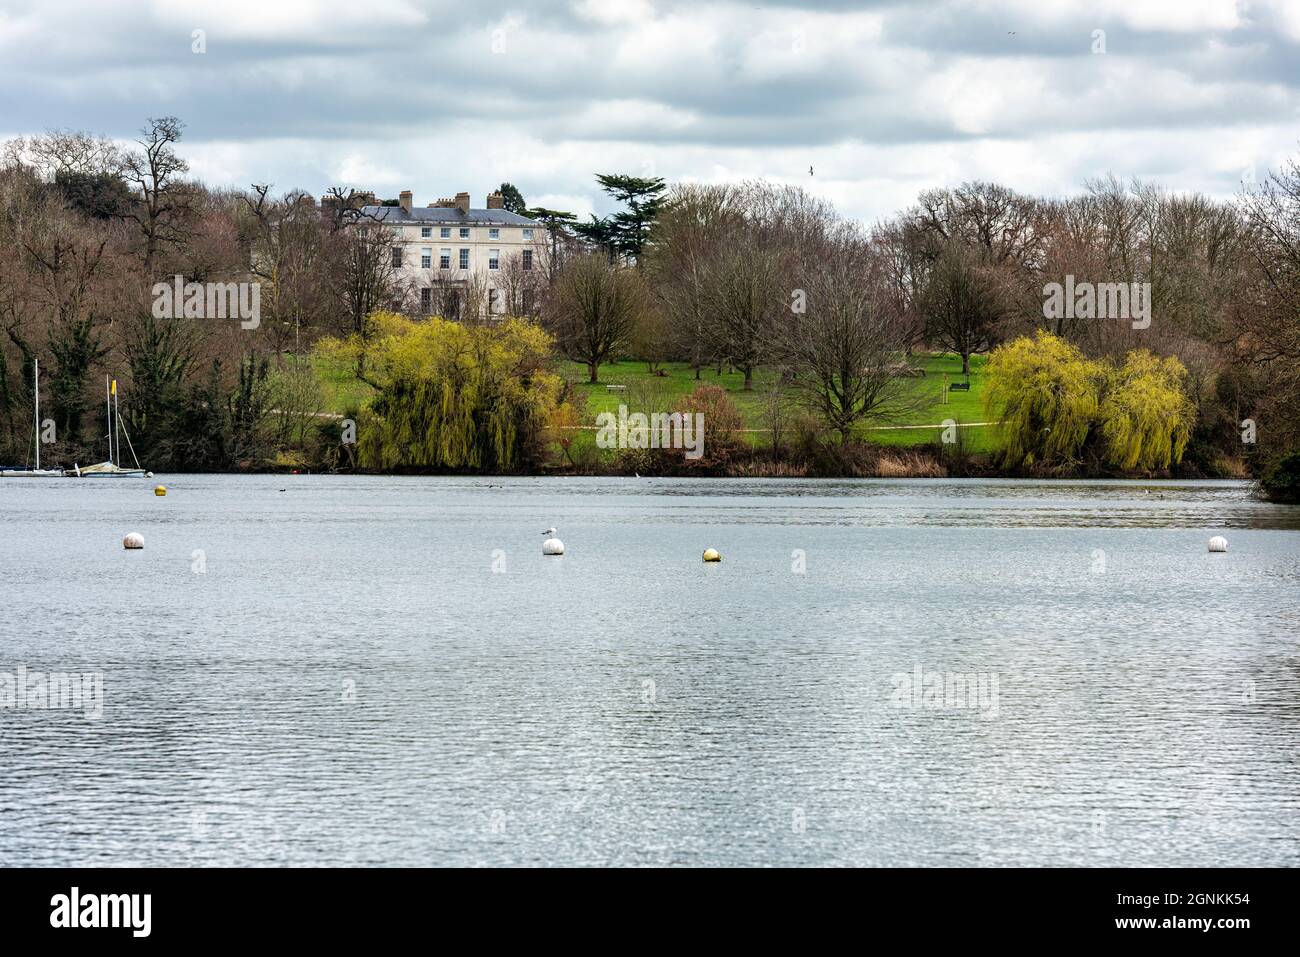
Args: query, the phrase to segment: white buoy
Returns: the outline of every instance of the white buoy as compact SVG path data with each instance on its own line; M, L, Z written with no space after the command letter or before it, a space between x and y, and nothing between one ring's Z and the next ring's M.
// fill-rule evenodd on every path
M133 532L126 535L123 541L123 545L125 549L144 549L144 540L142 534Z
M1213 536L1208 543L1208 550L1212 553L1226 553L1228 550L1228 544L1226 538L1219 536Z
M703 552L703 562L721 562L721 555L716 549L708 548Z
M542 545L542 549L543 555L564 555L564 545L559 539L555 537L556 530L553 526L542 533L547 536Z

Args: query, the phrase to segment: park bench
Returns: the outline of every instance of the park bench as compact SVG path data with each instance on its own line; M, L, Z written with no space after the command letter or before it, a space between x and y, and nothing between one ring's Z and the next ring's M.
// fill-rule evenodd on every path
M948 386L949 391L970 391L970 382L964 382L953 383Z
M616 384L607 384L606 388L608 392L623 392L627 389L626 385Z

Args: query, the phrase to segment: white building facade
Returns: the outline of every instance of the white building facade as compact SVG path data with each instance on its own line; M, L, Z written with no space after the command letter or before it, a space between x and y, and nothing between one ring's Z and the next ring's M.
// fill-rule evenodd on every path
M402 191L399 206L364 206L361 215L383 223L393 231L392 264L402 284L405 303L423 315L439 315L445 318L528 316L535 314L544 278L543 258L549 241L547 229L531 219L505 209L500 192L487 195L485 208L471 208L468 192L421 207L414 206L411 191Z

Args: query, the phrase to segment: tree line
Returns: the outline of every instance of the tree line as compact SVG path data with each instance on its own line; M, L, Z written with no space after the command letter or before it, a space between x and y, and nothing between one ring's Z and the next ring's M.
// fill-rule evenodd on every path
M1093 461L1119 470L1184 466L1194 474L1229 474L1240 466L1260 475L1300 446L1300 166L1294 158L1229 202L1175 193L1149 183L1096 178L1070 198L1037 198L996 183L980 182L923 192L913 206L869 227L841 218L829 204L799 188L762 182L665 186L644 246L613 260L592 252L561 274L547 319L564 354L586 364L593 382L600 364L620 355L688 362L699 375L711 366L736 368L749 390L759 366L778 371L785 390L816 412L823 426L848 444L866 419L886 417L906 392L900 379L906 356L923 349L955 352L968 375L971 356L1014 344L1051 353L1045 332L1098 368L1131 369L1172 358L1158 379L1177 394L1160 413L1170 455L1094 454ZM1078 455L1060 455L1032 436L1023 454L1000 457L1006 469L1053 461L1060 468L1080 466ZM1082 291L1066 308L1051 308L1062 286ZM1129 291L1146 316L1128 315ZM1123 315L1106 315L1116 302L1125 303ZM1002 370L1029 367L1004 360Z
M547 229L528 275L506 263L496 280L508 314L540 323L549 350L583 364L590 382L613 359L687 363L701 381L710 370L736 370L749 391L764 370L782 402L815 419L828 448L860 444L863 424L903 409L909 357L921 350L949 350L969 373L971 356L1013 346L1034 356L1004 354L1000 369L1067 369L1056 383L1073 382L1070 364L1051 359L1057 341L1091 365L1097 398L1143 394L1156 379L1179 394L1161 421L1171 455L1108 455L1101 440L1061 454L1034 435L1002 468L1077 467L1083 460L1121 470L1181 466L1195 474L1226 474L1235 462L1261 475L1300 448L1300 170L1294 158L1228 202L1174 192L1150 183L1097 179L1069 198L1036 197L989 181L928 190L909 207L873 225L853 221L801 188L764 182L702 184L610 173L596 177L618 211L583 222L570 212L529 206L517 186L500 184L506 208L531 216ZM156 470L253 468L298 463L317 468L352 461L324 407L323 383L310 358L319 341L354 342L351 377L366 383L371 340L379 313L484 324L482 283L433 282L433 299L424 301L393 263L389 228L362 207L397 203L345 186L330 187L321 202L302 189L210 189L194 179L178 148L185 126L175 117L152 119L129 147L80 132L56 132L0 146L0 459L22 461L31 448L32 366L39 358L56 438L47 461L91 460L103 424L98 402L105 373L123 379L124 418L142 455ZM152 285L176 274L195 282L250 281L261 288L260 326L159 319L149 308ZM1072 288L1140 287L1150 323L1100 317L1096 308L1045 309L1045 289L1068 278ZM576 407L558 393L522 419L540 430L546 416L573 416ZM532 441L510 462L537 461ZM1115 382L1146 382L1122 394Z

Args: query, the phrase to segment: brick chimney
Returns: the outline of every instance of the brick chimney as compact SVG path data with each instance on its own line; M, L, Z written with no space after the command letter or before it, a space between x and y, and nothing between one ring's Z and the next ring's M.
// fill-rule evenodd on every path
M504 209L504 199L502 193L498 191L487 194L486 199L486 208L490 210L493 209Z
M470 207L470 194L467 192L457 192L455 199L455 204L462 214L468 215Z
M411 214L413 202L413 193L409 190L402 190L399 195L399 202L402 209L408 216Z

